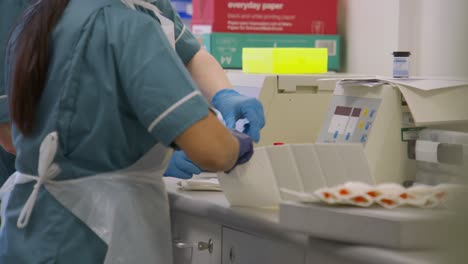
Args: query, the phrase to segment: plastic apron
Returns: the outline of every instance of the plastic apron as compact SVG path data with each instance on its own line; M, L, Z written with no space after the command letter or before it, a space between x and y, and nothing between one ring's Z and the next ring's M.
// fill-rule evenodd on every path
M58 146L58 134L54 132L45 137L40 147L38 167L38 176L28 175L18 172L14 173L0 189L1 207L2 218L4 217L10 194L16 184L22 184L35 181L35 185L19 216L17 223L18 228L23 228L27 225L41 186L45 187L52 196L84 223L100 238L106 243L108 247L104 264L129 263L156 263L167 264L172 263L172 250L169 205L162 176L168 164L172 151L160 143L155 146L138 161L128 168L113 172L103 173L73 180L55 181L54 179L60 172L59 166L53 162ZM172 26L171 44L174 46L174 27L172 21L155 12L167 32Z

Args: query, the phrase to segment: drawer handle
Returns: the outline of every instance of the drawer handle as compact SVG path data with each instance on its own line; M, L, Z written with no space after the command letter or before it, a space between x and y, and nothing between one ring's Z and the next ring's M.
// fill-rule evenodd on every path
M214 244L212 239L209 239L208 242L199 241L197 244L197 247L199 251L209 250L210 255L213 251ZM179 249L189 249L193 250L195 243L187 243L176 240L174 241L173 242L173 246Z
M181 249L189 249L189 248L193 249L193 244L191 243L186 243L178 241L174 241L174 244L173 242L174 247Z
M198 250L201 251L208 250L211 255L213 251L213 243L212 239L209 239L208 243L206 242L201 242L203 241L198 242Z
M188 260L187 259L187 263L191 264L192 262L193 257L193 253L194 243L187 243L176 240L174 240L173 243L173 247L178 248L176 249L186 250L190 250L190 256Z
M236 255L235 256L235 251L234 247L231 247L229 251L229 259L230 263L235 263Z

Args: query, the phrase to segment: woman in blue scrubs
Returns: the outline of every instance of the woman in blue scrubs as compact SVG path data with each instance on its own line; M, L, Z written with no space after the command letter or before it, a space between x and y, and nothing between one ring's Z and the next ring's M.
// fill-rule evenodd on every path
M220 111L228 128L234 128L237 120L247 118L249 123L245 131L254 141L258 142L260 138L260 130L264 125L263 108L258 100L244 96L229 88L231 85L219 64L206 50L201 48L198 41L185 26L168 0L146 0L157 7L163 15L173 22L176 52L207 101ZM14 157L11 153L15 152L14 147L7 142L10 140L7 108L8 102L5 93L5 86L3 80L4 64L0 63L0 141L7 151L0 147L0 186L14 171ZM5 46L13 25L21 13L31 1L27 0L1 0L0 5L0 46ZM194 174L199 174L202 170L196 166L188 159L183 151L176 151L165 175L183 178L190 178ZM4 62L3 52L0 52L0 62ZM152 13L140 8L140 10L154 17ZM130 4L136 0L121 0Z
M2 226L0 232L0 263L172 263L168 201L161 176L168 161L169 147L178 147L201 169L211 171L225 171L248 160L253 153L252 140L247 135L226 129L209 110L209 105L196 86L167 36L164 18L156 19L141 7L134 9L118 0L38 0L29 8L11 36L7 49L6 85L11 119L13 140L17 156L15 173L2 188Z

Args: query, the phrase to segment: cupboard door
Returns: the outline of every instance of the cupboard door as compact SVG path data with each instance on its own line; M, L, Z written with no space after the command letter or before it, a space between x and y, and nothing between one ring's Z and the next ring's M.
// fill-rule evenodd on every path
M216 224L199 217L195 217L190 215L178 212L171 212L173 245L174 264L219 264L221 261L221 225Z
M303 264L305 261L305 250L300 246L282 241L272 240L260 237L254 235L224 227L222 228L222 264L257 264L261 263L276 264Z

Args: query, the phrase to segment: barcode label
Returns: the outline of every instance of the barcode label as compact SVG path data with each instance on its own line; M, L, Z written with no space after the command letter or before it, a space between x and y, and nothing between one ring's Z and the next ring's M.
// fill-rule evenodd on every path
M328 50L328 55L331 56L336 56L337 44L336 40L316 40L315 43L315 47L318 48L327 48Z

